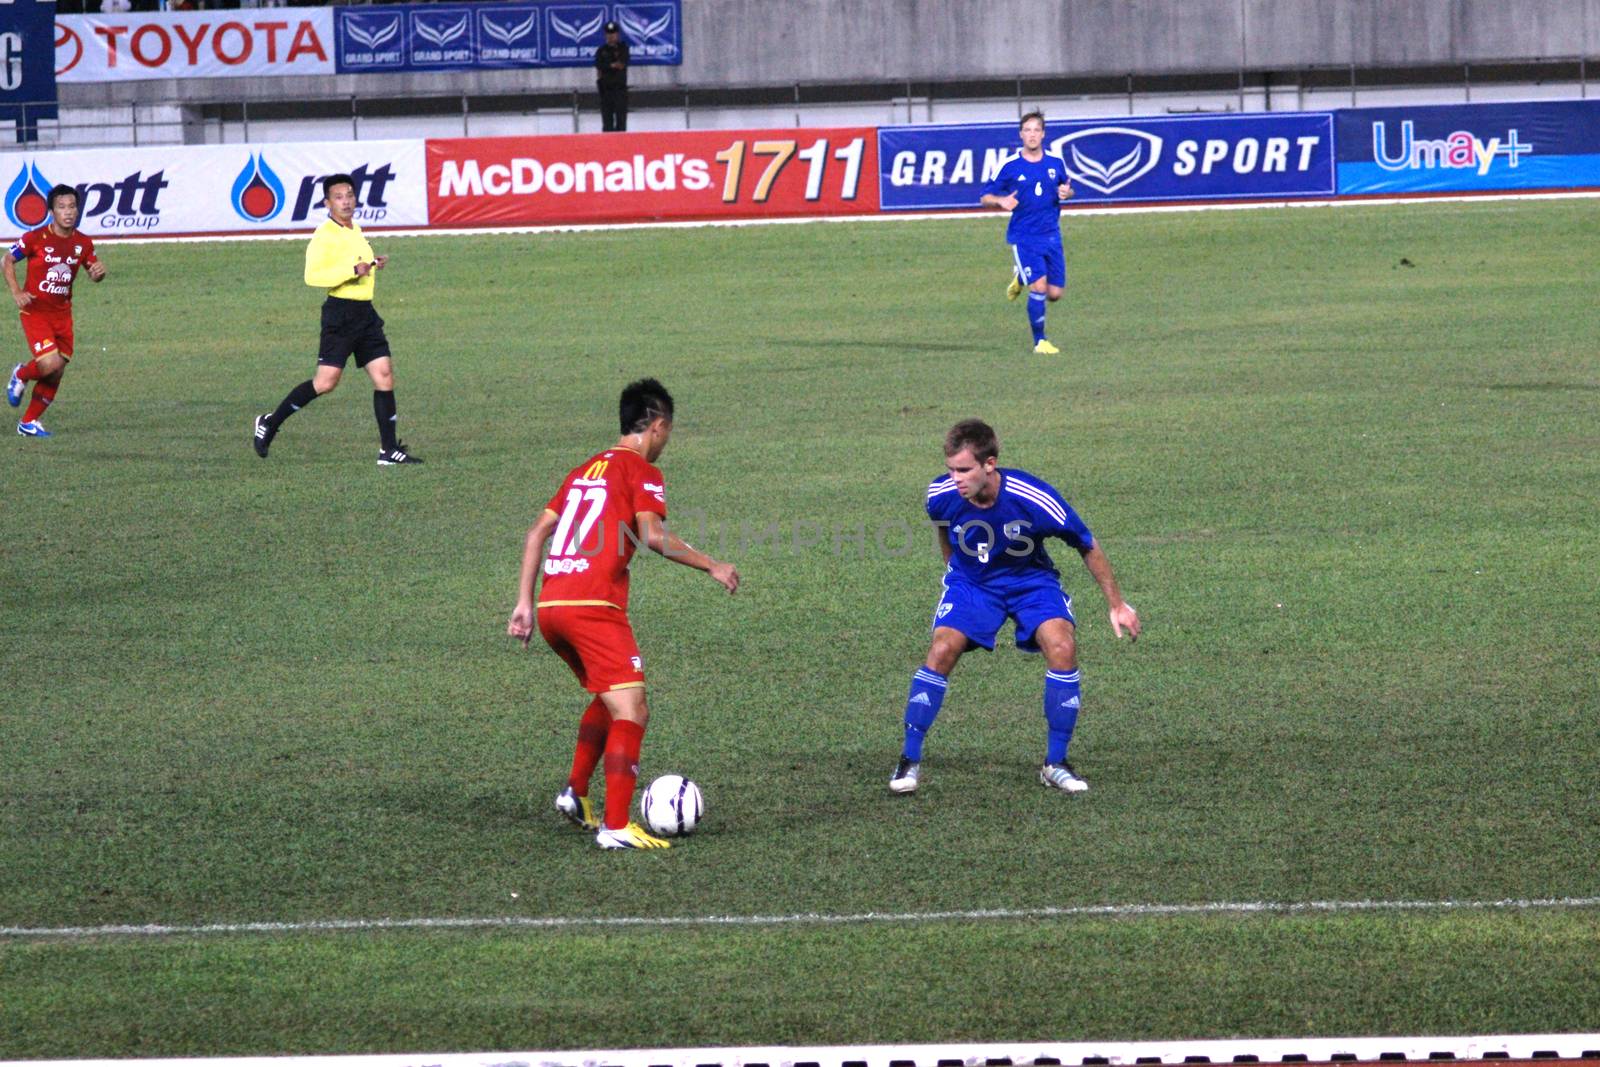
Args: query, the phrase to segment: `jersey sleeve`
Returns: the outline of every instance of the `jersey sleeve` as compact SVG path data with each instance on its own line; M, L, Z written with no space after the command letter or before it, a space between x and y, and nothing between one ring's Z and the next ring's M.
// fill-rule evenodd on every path
M934 480L928 487L926 502L926 512L930 520L937 522L948 521L952 509L951 502L959 498L959 492L955 489L953 481L948 475Z
M14 261L22 261L29 257L35 249L35 243L29 239L35 238L35 231L29 231L18 238L11 246L8 253Z
M981 195L989 195L1004 196L1013 191L1016 179L1016 160L1014 158L1007 161L992 180L985 185Z
M665 518L667 514L667 506L665 496L664 478L658 469L647 463L640 463L631 478L635 514L650 512Z
M354 264L345 246L333 235L319 227L307 246L304 279L306 285L316 288L332 289L355 277Z
M86 264L98 262L98 257L96 253L93 241L86 236L79 234L82 240L84 250L80 261Z
M1038 536L1060 538L1079 551L1086 551L1095 545L1092 532L1077 513L1052 486L1035 480L1027 483L1025 495L1035 524L1032 532Z

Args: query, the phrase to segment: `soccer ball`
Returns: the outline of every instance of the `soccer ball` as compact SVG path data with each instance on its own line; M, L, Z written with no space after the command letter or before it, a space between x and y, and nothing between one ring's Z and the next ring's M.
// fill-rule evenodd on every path
M705 805L701 791L695 783L681 775L669 774L657 778L646 788L641 801L641 814L646 825L652 832L665 837L687 835L694 830L704 813Z

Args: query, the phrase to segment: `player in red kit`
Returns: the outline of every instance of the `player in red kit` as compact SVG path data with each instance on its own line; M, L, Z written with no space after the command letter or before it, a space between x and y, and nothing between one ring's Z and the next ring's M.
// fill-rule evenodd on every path
M23 330L32 358L14 367L7 385L6 399L12 407L20 406L28 382L34 382L31 400L17 428L19 435L44 438L52 435L38 421L56 395L66 365L74 351L71 291L78 268L83 267L93 282L100 282L108 271L95 254L92 240L76 230L80 207L78 191L68 185L56 185L48 193L49 223L22 236L0 260L0 270L19 310ZM18 281L14 264L25 260L27 264L25 289Z
M695 550L665 528L665 490L661 472L653 465L667 444L672 430L673 400L659 382L646 378L626 386L620 400L621 439L573 468L526 535L517 602L507 632L528 644L535 627L594 697L582 715L569 783L556 798L556 809L583 829L596 831L596 844L605 849L666 848L670 845L629 820L638 772L639 752L648 717L642 661L627 615L630 560L641 544L674 561L706 572L733 594L740 583L736 568ZM604 820L596 819L588 794L590 777L603 758L605 781ZM534 599L540 574L545 582Z

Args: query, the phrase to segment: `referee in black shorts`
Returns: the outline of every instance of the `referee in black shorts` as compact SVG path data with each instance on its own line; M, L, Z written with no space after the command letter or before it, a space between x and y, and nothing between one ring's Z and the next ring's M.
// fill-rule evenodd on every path
M258 456L266 458L273 439L289 416L336 387L351 355L374 384L373 407L380 437L379 466L422 463L397 437L392 363L383 321L373 306L376 273L386 265L388 257L375 254L353 218L358 203L352 177L337 173L322 180L329 218L316 230L306 250L305 284L328 291L321 313L321 338L315 377L295 386L273 412L256 417L251 441Z

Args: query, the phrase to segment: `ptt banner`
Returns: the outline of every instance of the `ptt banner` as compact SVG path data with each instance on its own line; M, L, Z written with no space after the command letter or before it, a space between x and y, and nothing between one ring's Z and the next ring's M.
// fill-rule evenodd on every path
M57 16L55 35L56 76L59 81L75 83L195 77L243 77L333 74L332 15L330 8L265 8L261 9L158 13L69 15Z
M8 238L44 223L47 191L58 182L78 188L82 204L81 229L93 237L292 232L313 229L326 218L320 181L325 174L350 174L359 200L355 219L365 229L426 226L428 222L424 143L420 140L381 141L183 146L6 154L0 157L0 232Z
M873 127L573 135L519 138L430 139L427 143L430 220L434 225L481 226L876 213L878 209L874 131Z
M1600 187L1600 101L1541 102L1342 110L1338 112L1338 182L1340 195Z
M338 72L463 70L508 67L551 67L590 66L605 38L603 26L615 19L622 39L629 44L632 65L679 65L682 61L682 30L680 0L643 3L508 2L334 7Z
M1334 195L1333 115L1325 112L1189 116L1061 121L1049 123L1043 148L1062 157L1075 189L1074 202L1174 201L1221 199L1324 197ZM886 127L878 130L880 197L884 210L939 209L977 206L983 189L1020 145L1016 123Z

